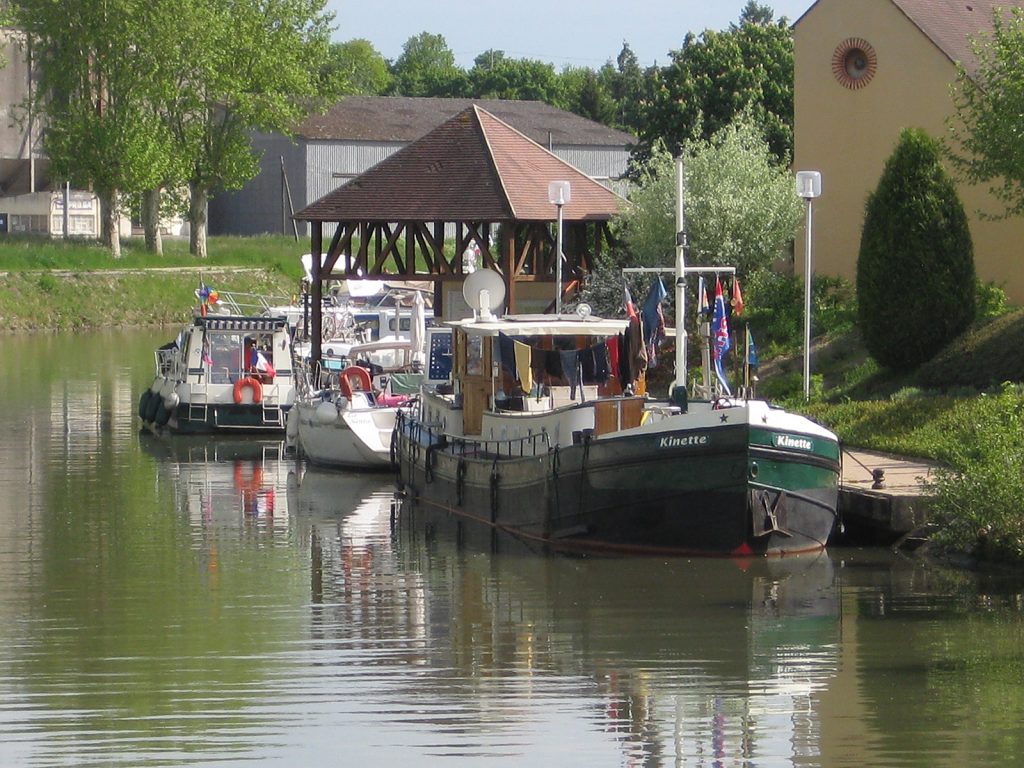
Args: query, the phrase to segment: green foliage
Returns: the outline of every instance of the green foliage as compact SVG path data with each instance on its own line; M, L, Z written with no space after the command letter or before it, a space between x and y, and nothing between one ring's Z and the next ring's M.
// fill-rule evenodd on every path
M778 165L750 117L742 115L707 141L694 141L685 143L686 226L690 237L690 261L695 264L733 266L746 276L771 265L788 247L800 220L802 209L788 170ZM621 238L629 251L634 265L667 266L674 264L676 188L674 160L659 142L646 163L642 166L630 195L631 206L616 221Z
M14 22L26 32L39 67L34 104L29 107L46 115L47 128L45 142L54 175L81 187L91 187L110 201L116 201L115 193L139 191L160 181L171 164L171 136L152 108L152 103L171 82L167 72L163 71L158 47L139 44L161 32L148 10L150 0L112 0L102 3L54 3L47 0L23 0L10 6Z
M630 205L614 222L622 241L630 256L629 261L631 266L653 266L662 267L674 265L676 188L674 159L659 143L649 160L641 170L629 193Z
M468 73L470 91L474 97L493 99L531 100L557 105L560 100L559 78L552 64L530 59L509 59L502 56L495 59L478 60L478 64Z
M1018 309L981 324L970 333L962 335L953 341L915 372L915 378L925 386L946 390L957 387L972 386L981 389L999 385L1005 381L1024 381L1024 310Z
M999 393L980 398L981 408L970 402L959 408L956 431L946 447L949 466L939 469L927 485L936 498L935 511L942 527L934 539L940 544L988 560L1024 562L1024 458L1024 442L1020 439L1024 426L1024 392L1019 385L1006 385Z
M608 82L610 74L608 70L604 70L599 74L588 68L566 68L559 77L562 107L586 118L607 125L614 125L618 117L618 106L611 93Z
M1010 309L1008 298L1002 287L992 282L985 283L979 280L976 285L976 296L977 316L978 320L992 319L1006 314Z
M330 85L328 90L339 94L378 95L387 92L390 85L391 76L387 61L367 39L353 39L342 43L334 43L330 45L328 57L321 70L321 80Z
M442 35L423 32L416 36L409 38L403 46L403 52L392 65L392 89L394 93L407 96L443 96L450 97L467 95L469 89L467 73L456 65L454 55Z
M869 196L857 267L857 295L859 306L859 325L869 351L881 364L896 370L909 370L925 362L972 323L976 310L973 250L966 216L952 182L941 166L938 143L921 130L907 129L902 133L894 153L887 162L876 191Z
M640 128L640 136L644 147L652 147L659 138L674 150L689 138L698 137L706 140L736 119L741 112L750 111L764 134L778 162L785 165L793 153L793 43L791 30L785 20L771 21L771 9L755 5L752 10L749 5L739 23L722 32L707 30L700 35L687 34L681 49L670 52L672 62L658 72L654 99Z
M743 286L746 307L744 315L754 332L758 345L770 357L802 349L804 330L804 288L802 279L769 270L758 270L749 276ZM852 284L840 278L820 276L813 281L812 309L812 332L815 337L830 337L847 332L854 326L857 310Z
M987 184L995 197L1004 203L1003 215L1024 214L1024 155L1021 151L1021 116L1024 112L1024 9L1008 4L1008 14L1002 9L993 9L993 33L976 36L971 42L978 66L970 72L959 65L954 95L956 114L948 123L954 144L951 155L959 171L971 182Z
M743 276L767 268L787 250L801 220L803 208L795 192L791 171L778 163L750 112L743 112L707 140L687 141L684 146L686 178L686 213L691 246L691 258L697 263L735 266Z

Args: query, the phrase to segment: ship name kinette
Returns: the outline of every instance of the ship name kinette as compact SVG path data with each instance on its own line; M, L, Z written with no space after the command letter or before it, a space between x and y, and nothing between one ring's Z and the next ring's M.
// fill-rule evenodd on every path
M659 444L659 448L668 448L703 445L707 444L709 439L707 434L697 434L693 435L671 436L661 437Z
M785 435L778 435L775 439L775 443L776 447L787 448L808 451L813 449L813 441L807 438Z

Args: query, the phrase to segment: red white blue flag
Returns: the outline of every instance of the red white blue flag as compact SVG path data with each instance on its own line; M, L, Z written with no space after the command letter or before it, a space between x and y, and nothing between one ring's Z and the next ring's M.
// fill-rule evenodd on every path
M712 353L716 374L726 394L732 395L726 378L723 366L723 359L731 346L724 296L720 280L716 276L716 283L712 325Z

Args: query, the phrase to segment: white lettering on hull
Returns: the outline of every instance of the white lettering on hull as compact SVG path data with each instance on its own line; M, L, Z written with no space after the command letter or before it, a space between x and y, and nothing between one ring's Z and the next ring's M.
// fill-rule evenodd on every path
M693 446L700 446L708 444L709 438L707 434L695 434L693 435L671 436L662 437L659 442L659 448L671 448Z

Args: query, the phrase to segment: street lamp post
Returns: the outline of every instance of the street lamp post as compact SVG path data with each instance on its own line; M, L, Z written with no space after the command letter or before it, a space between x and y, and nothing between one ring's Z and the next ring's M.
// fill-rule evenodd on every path
M561 315L562 292L562 262L563 258L562 249L562 210L564 205L571 201L571 187L569 181L553 181L549 183L548 192L549 202L557 207L556 256L556 290L555 315Z
M810 350L811 328L812 298L812 200L821 195L821 174L817 171L797 171L796 176L796 190L798 195L806 201L806 232L805 265L804 275L805 280L804 357L803 379L805 400L809 400L810 392Z

